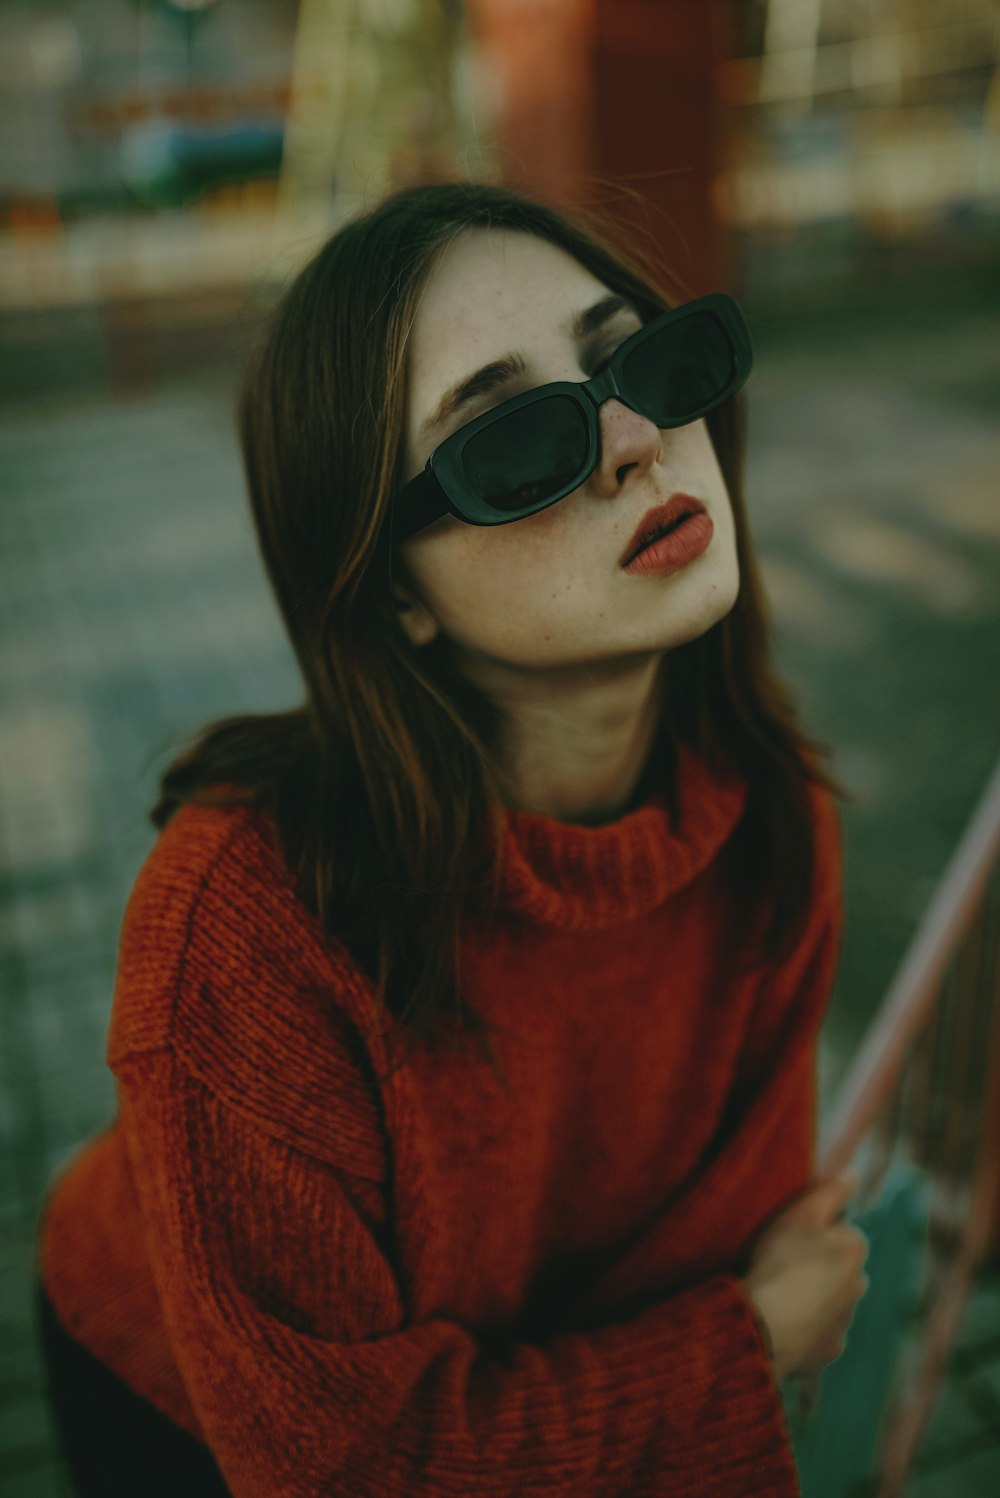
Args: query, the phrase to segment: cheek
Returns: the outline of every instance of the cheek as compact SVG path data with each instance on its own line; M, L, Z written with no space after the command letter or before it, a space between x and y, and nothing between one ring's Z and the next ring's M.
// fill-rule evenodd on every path
M555 548L541 535L523 533L509 540L495 533L481 537L456 536L454 547L442 547L432 561L428 558L421 579L426 601L441 629L457 643L487 652L520 642L531 645L558 631L559 613L565 611L578 568L559 566Z
M524 548L506 547L498 536L486 535L482 539L461 537L462 544L441 552L427 576L427 596L442 627L454 633L463 633L479 619L486 618L495 623L512 614L535 594L534 579L538 561L525 553Z

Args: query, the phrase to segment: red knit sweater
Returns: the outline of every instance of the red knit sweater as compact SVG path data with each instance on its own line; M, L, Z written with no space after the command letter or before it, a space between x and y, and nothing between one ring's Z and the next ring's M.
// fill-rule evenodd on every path
M615 823L594 829L507 811L503 918L488 945L465 933L462 990L491 1022L511 1090L505 1092L485 1062L425 1049L380 1085L386 1057L368 1040L371 991L362 974L297 900L261 810L182 808L156 841L127 902L107 1052L118 1085L118 1117L71 1160L51 1186L41 1221L40 1270L57 1313L72 1334L160 1410L209 1446L237 1498L542 1494L792 1498L800 1491L780 1393L739 1275L762 1222L808 1183L814 1170L817 1034L836 971L841 930L841 842L835 802L811 786L819 849L807 935L776 981L734 977L725 933L737 930L722 875L727 846L746 803L742 780L715 778L683 747L679 766L682 827L674 834L661 793Z

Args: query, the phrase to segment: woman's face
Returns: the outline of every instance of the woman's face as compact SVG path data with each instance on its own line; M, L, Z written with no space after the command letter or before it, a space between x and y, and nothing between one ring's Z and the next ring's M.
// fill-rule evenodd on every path
M553 689L564 690L575 679L652 667L664 653L700 635L731 610L739 588L734 526L727 489L704 420L665 431L613 398L600 407L600 458L594 473L564 499L527 518L495 527L472 526L449 514L397 547L417 589L393 585L403 624L414 644L423 645L443 631L454 647L456 665L495 696L541 700ZM426 286L410 337L405 478L419 474L433 448L459 427L499 402L548 382L588 380L622 341L642 325L636 311L620 311L595 333L578 342L571 329L577 315L608 295L608 288L560 248L526 232L476 228L464 231L441 253ZM628 574L619 559L646 512L677 490L695 496L706 505L715 529L708 550L670 576ZM483 366L512 355L522 358L525 372L473 400L433 431L425 427L446 392Z

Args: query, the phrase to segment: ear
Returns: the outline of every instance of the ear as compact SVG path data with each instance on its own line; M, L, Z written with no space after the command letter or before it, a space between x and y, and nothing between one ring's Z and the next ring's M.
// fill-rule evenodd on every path
M421 647L431 642L437 635L439 627L437 622L422 603L406 589L397 586L393 590L393 596L400 618L400 622L410 641L415 647Z

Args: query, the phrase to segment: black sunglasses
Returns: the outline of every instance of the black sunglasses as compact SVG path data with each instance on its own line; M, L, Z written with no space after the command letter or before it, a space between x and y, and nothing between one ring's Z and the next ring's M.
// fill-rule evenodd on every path
M714 410L744 385L752 367L752 347L746 323L736 302L725 293L714 292L658 315L622 343L599 374L585 382L552 382L504 402L454 432L432 452L423 471L397 491L392 512L392 542L403 541L448 513L474 526L505 524L540 511L573 491L594 471L599 459L599 406L613 396L663 429L689 424Z

